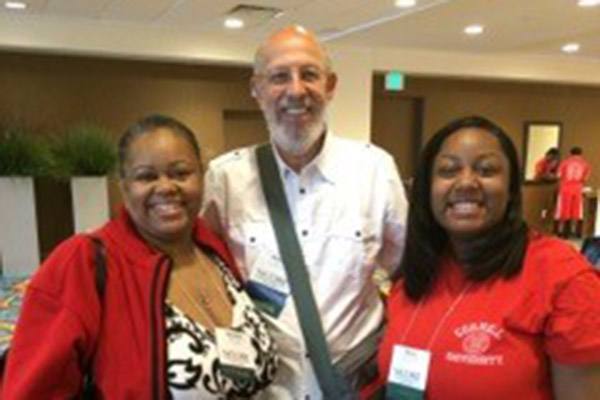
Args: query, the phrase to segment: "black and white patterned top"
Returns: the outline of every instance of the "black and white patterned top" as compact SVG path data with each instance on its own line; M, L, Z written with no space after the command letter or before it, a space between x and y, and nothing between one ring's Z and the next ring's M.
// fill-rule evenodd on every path
M252 301L221 260L212 257L218 266L224 280L228 295L233 306L231 329L248 335L256 353L251 379L238 379L227 376L223 372L219 358L214 333L190 318L168 301L165 303L167 350L168 357L167 366L168 384L171 397L176 400L199 399L250 399L274 380L278 362L275 343L268 331L265 323Z

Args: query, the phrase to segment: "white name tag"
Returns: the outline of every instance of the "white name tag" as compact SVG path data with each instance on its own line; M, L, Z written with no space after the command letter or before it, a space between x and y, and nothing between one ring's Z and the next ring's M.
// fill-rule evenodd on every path
M249 279L252 281L259 283L269 288L286 295L290 295L290 291L285 271L280 263L266 263L262 265L256 265L251 271Z
M431 353L428 351L401 345L394 345L393 352L388 378L388 383L404 386L421 392L425 391L431 357Z
M244 333L225 328L215 328L215 334L219 357L222 364L236 368L254 370L254 360L256 356L256 351L252 345L250 337Z

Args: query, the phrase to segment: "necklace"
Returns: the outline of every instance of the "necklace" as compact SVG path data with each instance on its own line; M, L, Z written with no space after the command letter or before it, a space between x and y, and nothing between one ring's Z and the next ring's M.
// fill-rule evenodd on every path
M465 286L461 292L454 300L448 309L444 314L437 324L429 340L425 349L431 349L436 340L441 328L460 303L464 297L466 293L472 286L472 282L468 282ZM415 320L417 315L421 308L423 303L423 299L421 299L412 314L406 329L404 333L402 338L402 342L405 342L408 334Z
M197 263L202 266L203 271L201 275L207 278L205 288L199 287L195 289L192 294L186 284L182 283L186 279L178 279L174 276L172 280L190 305L212 325L223 326L228 323L228 314L225 309L231 305L225 286L227 284L223 281L218 281L214 275L217 271L213 268L219 268L204 257L196 247L194 253Z
M195 248L195 253L196 257L204 267L208 266L206 273L211 284L219 296L219 299L227 304L231 303L230 302L226 287L227 284L225 279L222 276L219 265L215 263L209 258L202 253L198 248ZM200 290L201 301L206 304L210 303L211 299L205 296L207 295ZM215 274L218 274L220 279L215 278Z
M188 302L192 305L195 310L205 318L213 325L219 325L220 319L217 312L213 308L207 300L206 302L204 296L199 296L200 303L195 299L193 295L189 293L187 289L180 283L176 279L175 284L180 290L186 298Z

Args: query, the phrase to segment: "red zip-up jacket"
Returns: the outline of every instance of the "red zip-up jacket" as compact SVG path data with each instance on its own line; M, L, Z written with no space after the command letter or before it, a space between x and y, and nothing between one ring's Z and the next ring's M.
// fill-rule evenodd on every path
M167 398L166 354L164 302L171 261L167 256L150 247L137 233L127 212L123 209L118 219L109 222L93 234L105 244L107 269L105 291L101 305L95 285L94 247L89 237L78 235L71 237L57 247L34 275L26 293L7 361L6 369L2 381L2 400L70 399L80 393L84 371L91 365L92 376L100 398L113 400L130 399L146 399L159 400ZM197 244L216 252L239 276L225 244L198 219L195 225L194 233Z

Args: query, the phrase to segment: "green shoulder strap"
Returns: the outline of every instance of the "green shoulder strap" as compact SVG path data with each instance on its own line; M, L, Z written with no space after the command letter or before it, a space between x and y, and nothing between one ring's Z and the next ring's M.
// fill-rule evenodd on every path
M275 234L281 258L285 269L304 338L312 364L325 399L350 399L349 390L344 380L333 367L324 334L319 313L317 308L300 244L298 240L281 180L279 169L270 144L266 144L256 147L256 153L262 188Z

